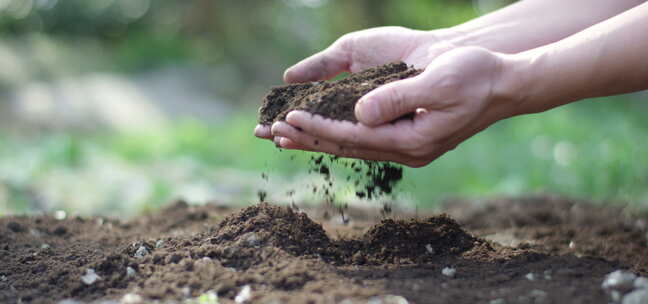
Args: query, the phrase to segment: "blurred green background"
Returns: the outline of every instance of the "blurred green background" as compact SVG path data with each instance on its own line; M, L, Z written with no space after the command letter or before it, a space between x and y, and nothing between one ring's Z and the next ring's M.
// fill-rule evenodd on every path
M194 203L215 202L240 205L255 202L258 189L267 191L272 202L320 202L309 187L321 178L307 173L308 153L279 151L270 143L251 136L261 98L271 86L280 84L282 71L296 61L323 48L346 32L382 25L401 25L425 30L455 25L507 4L511 1L485 0L346 1L338 0L229 1L125 0L0 0L0 215L58 210L84 214L130 215L158 207L178 197ZM411 206L432 207L447 198L548 193L648 207L648 94L636 94L585 101L541 114L519 117L498 123L423 169L408 169L397 196L383 199ZM353 190L340 179L336 198L341 202L354 202Z

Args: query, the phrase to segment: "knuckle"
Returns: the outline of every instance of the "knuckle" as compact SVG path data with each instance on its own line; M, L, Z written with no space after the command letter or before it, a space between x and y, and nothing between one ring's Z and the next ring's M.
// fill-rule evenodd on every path
M387 94L390 101L386 106L388 110L389 111L393 113L400 113L405 107L405 97L403 93L398 88L394 86L390 86L387 90Z

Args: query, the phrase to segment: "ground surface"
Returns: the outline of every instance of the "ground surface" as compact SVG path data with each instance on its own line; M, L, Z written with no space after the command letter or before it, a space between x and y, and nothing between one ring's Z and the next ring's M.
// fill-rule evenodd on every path
M404 297L411 303L487 303L501 299L505 301L492 303L609 303L609 296L600 288L604 275L620 267L644 275L648 274L648 250L645 218L625 216L620 210L558 198L540 197L522 199L496 200L482 204L458 201L451 204L445 210L450 216L424 212L409 214L395 210L384 220L379 210L347 209L348 224L344 225L334 209L297 209L260 204L239 210L215 205L191 206L178 202L159 212L124 221L102 218L6 217L0 219L0 303L49 303L71 298L87 302L97 300L118 300L128 293L134 293L150 300L182 300L212 290L217 291L221 303L231 303L245 285L251 286L253 303L354 303L363 303L375 296L396 295ZM90 284L83 283L90 268L100 277ZM446 266L456 270L454 277L441 274Z

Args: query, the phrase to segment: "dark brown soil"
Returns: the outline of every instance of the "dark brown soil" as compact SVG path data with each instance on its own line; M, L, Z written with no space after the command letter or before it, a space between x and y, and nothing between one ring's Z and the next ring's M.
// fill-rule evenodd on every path
M311 113L320 115L327 118L357 122L354 112L355 105L361 97L380 86L393 81L400 80L418 75L422 71L408 67L404 62L399 62L368 69L337 81L329 82L325 81L286 85L273 88L265 97L259 112L260 116L259 123L269 125L276 121L284 120L289 111L296 110L304 110Z
M118 299L127 293L135 293L151 300L182 300L212 290L218 293L221 303L230 303L245 285L252 287L253 303L339 303L347 299L364 302L371 297L389 295L403 296L411 303L486 303L495 299L503 299L508 303L608 303L609 299L600 287L604 275L618 268L626 268L643 275L648 274L648 251L645 218L628 216L617 209L549 197L497 201L481 205L458 201L445 210L460 222L448 216L421 212L411 214L395 211L393 218L383 219L377 210L347 209L348 225L343 225L323 207L297 210L263 203L238 210L216 205L192 206L178 202L161 211L125 221L94 217L57 220L49 216L0 218L0 303L50 303L69 298L84 301ZM87 286L81 279L88 269L93 269L101 279ZM444 267L455 267L456 275L450 278L441 273ZM528 273L534 273L535 280L526 279ZM127 275L128 266L136 273ZM510 241L514 246L501 245Z

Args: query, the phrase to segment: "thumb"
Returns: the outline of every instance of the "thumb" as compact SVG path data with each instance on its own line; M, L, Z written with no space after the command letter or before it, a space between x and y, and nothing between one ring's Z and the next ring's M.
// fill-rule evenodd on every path
M350 64L348 54L340 47L338 43L299 62L285 71L283 76L285 83L297 83L323 80L331 78L340 73L348 70Z
M390 83L380 87L370 92L361 98L355 106L355 115L359 122L368 126L376 126L393 121L404 115L414 112L417 108L421 108L424 96L423 78L420 75L415 77Z

